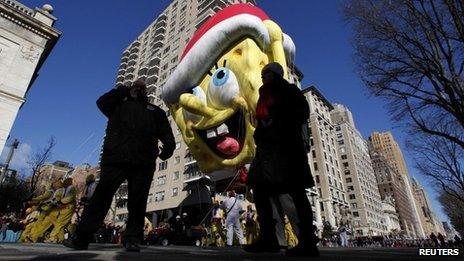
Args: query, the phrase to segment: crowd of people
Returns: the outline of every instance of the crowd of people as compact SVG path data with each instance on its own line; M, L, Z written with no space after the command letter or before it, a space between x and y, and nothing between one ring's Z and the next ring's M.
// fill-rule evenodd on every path
M24 226L20 219L19 219L15 213L11 213L10 215L3 215L0 219L0 242L16 242L19 238L21 232L24 228Z
M445 248L449 247L460 248L464 247L461 239L457 234L452 238L447 239L439 233L440 235L440 240L432 233L430 237L426 239L415 239L398 236L370 236L347 238L345 243L342 234L339 230L339 233L331 236L331 237L322 239L321 245L328 247L389 247L396 248L409 247L432 248Z

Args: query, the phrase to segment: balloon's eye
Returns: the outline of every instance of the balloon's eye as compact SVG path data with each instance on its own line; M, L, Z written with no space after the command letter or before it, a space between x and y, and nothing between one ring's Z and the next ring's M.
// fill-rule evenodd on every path
M206 95L202 88L198 86L192 89L192 94L199 100L204 104L206 105ZM202 118L202 116L184 110L183 113L184 113L184 117L186 120L190 120L195 123L199 122Z
M208 89L208 100L210 104L219 109L230 107L233 98L239 94L239 88L237 80L235 74L229 69L225 67L221 67L216 70L213 74L210 81Z

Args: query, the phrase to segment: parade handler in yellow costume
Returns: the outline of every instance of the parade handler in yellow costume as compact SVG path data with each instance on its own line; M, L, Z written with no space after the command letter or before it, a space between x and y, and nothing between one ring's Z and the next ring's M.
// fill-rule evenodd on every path
M58 217L59 213L59 209L57 207L63 196L64 191L63 184L59 179L52 184L52 187L54 190L53 196L49 200L49 201L42 205L41 209L45 216L42 220L37 222L37 223L32 230L31 235L31 239L33 243L38 242L39 238L44 238L45 233L49 230L56 221Z
M255 153L253 134L255 126L253 119L259 94L258 90L262 84L261 69L270 62L278 62L284 69L284 77L288 79L287 64L292 64L295 47L290 37L284 34L279 26L268 18L262 10L250 4L237 4L225 8L207 21L194 35L185 48L178 65L163 87L162 98L170 109L187 145L202 171L208 173L218 170L234 169L252 161Z
M44 191L42 194L35 197L31 199L28 203L33 211L33 213L36 212L35 217L31 219L29 218L30 213L25 221L27 224L18 242L24 242L31 241L32 233L37 229L36 227L41 223L48 213L48 211L42 210L46 208L47 203L52 197L54 192L52 188L48 185L49 186L44 186Z
M27 239L30 235L35 222L40 214L39 210L38 210L37 206L32 206L28 208L27 208L25 212L27 216L20 222L22 222L24 226L24 230L23 230L19 239L18 242L26 242Z
M76 205L76 197L77 193L76 189L73 185L73 178L67 178L63 183L63 190L64 188L63 196L58 203L57 207L59 210L59 212L55 222L53 224L53 229L50 234L50 238L49 241L59 243L64 240L65 228L70 225L72 216L73 216Z

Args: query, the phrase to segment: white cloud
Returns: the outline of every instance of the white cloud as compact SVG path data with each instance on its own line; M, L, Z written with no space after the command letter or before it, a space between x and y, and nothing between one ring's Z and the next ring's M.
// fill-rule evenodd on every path
M32 149L30 145L26 143L20 143L18 147L15 151L9 166L10 169L14 169L18 171L23 172L23 170L27 169L27 163L29 156L31 153ZM1 163L5 163L6 158L9 151L9 148L5 148L1 156Z

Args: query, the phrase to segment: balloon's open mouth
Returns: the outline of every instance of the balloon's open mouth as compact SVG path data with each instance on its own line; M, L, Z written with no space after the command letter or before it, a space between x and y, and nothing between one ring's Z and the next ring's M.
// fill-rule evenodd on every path
M244 113L242 110L239 110L223 122L215 126L205 130L201 130L197 129L196 131L199 136L208 147L217 155L223 158L229 159L233 158L239 154L242 150L246 134L246 129Z

